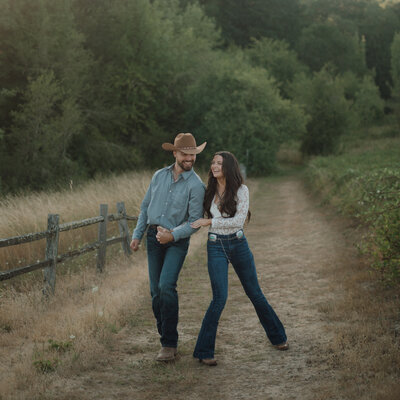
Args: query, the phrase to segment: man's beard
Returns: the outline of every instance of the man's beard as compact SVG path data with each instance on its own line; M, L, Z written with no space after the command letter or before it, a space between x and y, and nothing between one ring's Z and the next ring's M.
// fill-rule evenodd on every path
M183 162L178 162L179 167L183 170L186 171L190 171L192 169L194 162L195 161L189 163L191 164L188 165Z

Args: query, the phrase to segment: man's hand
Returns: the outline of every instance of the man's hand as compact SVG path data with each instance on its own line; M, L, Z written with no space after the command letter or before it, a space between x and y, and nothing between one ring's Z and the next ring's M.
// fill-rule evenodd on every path
M133 239L130 244L130 248L135 252L139 249L140 241L139 239Z
M158 226L157 228L157 232L156 237L160 244L165 244L170 242L174 240L174 238L171 232L167 229L161 226Z

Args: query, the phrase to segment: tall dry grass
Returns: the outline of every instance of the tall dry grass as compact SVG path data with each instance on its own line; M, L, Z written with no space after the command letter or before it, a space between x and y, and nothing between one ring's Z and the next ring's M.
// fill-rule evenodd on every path
M125 257L119 245L107 248L107 262L105 272L100 275L96 273L93 254L80 257L58 268L55 296L46 300L42 297L40 271L36 280L31 273L20 278L4 282L0 288L0 399L44 398L48 380L62 379L72 373L79 373L99 362L112 337L129 323L129 317L141 301L143 291L147 289L147 273L145 253L142 249L129 258ZM132 173L96 180L78 188L67 189L61 192L32 194L27 196L7 197L0 202L0 237L8 237L46 229L47 213L58 213L62 223L98 215L100 202L109 204L109 212L115 212L115 204L119 201L124 201L129 215L137 215L145 191L151 177L149 173ZM7 269L18 260L28 261L44 256L43 242L28 246L16 246L4 249L0 256L2 268ZM83 230L77 235L77 231L60 237L61 246L65 249L95 240L97 232L97 228Z
M345 293L341 297L335 296L332 301L320 306L320 310L325 313L327 318L330 322L334 336L326 350L327 360L332 370L336 372L340 384L336 387L336 398L394 400L400 399L400 358L399 335L400 331L399 318L399 293L393 288L386 288L377 283L368 271L365 265L359 265L351 264L338 266L332 274L329 290L332 294L339 288Z
M0 237L5 238L35 232L47 230L47 218L49 213L60 214L60 223L81 220L99 215L99 207L102 202L109 205L109 213L116 213L116 202L124 201L128 215L137 215L139 210L141 201L151 177L151 173L128 173L123 175L97 179L76 188L71 185L63 191L34 193L26 196L10 196L0 199ZM0 270L5 270L44 259L45 239L34 242L0 249ZM97 237L97 224L89 227L60 233L60 253L78 247L82 244L95 241ZM118 229L116 223L109 223L110 234L117 233Z

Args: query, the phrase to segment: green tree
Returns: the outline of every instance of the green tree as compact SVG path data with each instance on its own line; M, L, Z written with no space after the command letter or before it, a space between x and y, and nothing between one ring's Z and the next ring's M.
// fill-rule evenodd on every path
M212 154L212 152L225 149L234 152L240 161L247 165L247 169L250 174L260 175L270 173L276 169L276 153L281 143L303 133L305 126L305 118L300 109L287 100L283 100L275 87L275 83L263 68L251 68L238 56L236 63L232 65L230 59L220 63L219 68L212 71L206 76L194 84L188 94L188 103L190 103L190 112L188 116L188 125L196 126L196 133L200 140L208 140L207 152Z
M358 89L355 94L354 103L354 108L357 113L359 120L361 125L366 126L371 124L376 123L382 120L384 113L384 102L380 95L379 89L371 76L366 75L360 82Z
M379 89L375 83L372 75L366 75L362 78L358 77L352 72L348 71L342 76L338 78L342 83L346 99L350 102L350 110L353 114L354 127L367 126L378 123L382 120L384 113L384 102L380 95Z
M388 7L384 8L380 7L378 3L374 2L370 2L366 8L364 17L360 27L360 33L363 34L366 40L366 61L368 68L375 71L375 83L379 86L382 98L390 98L391 75L390 72L391 65L390 60L390 47L394 37L395 32L399 29L400 23L399 17L395 13L392 8Z
M71 177L78 170L73 168L69 151L69 145L73 136L85 125L85 100L88 88L86 80L92 65L91 56L83 46L83 36L77 31L69 0L54 2L43 0L32 2L25 0L1 0L3 12L0 19L0 72L0 85L3 89L1 100L3 104L1 127L4 132L4 145L7 161L1 170L2 181L10 188L21 186L38 189L57 181Z
M61 86L55 79L53 72L45 72L36 79L31 81L23 96L23 100L17 111L13 111L13 125L9 136L8 145L14 151L8 155L8 167L5 172L8 177L13 180L8 182L14 187L18 186L39 189L46 187L50 181L58 182L76 167L69 158L67 152L68 143L72 134L80 128L80 113L76 106L65 94Z
M315 73L311 80L304 75L296 80L293 86L293 92L296 100L304 109L307 114L310 118L307 124L307 129L302 138L301 150L304 154L311 155L327 155L333 153L337 150L340 136L346 132L351 123L351 114L349 108L349 104L345 97L343 85L339 78L335 78L328 67L324 67L320 72Z
M181 9L178 0L153 1L145 0L129 1L122 0L89 2L85 0L39 0L32 2L25 0L0 0L0 118L0 128L4 134L0 149L7 157L0 160L1 174L9 189L30 181L32 188L44 187L54 181L51 171L57 171L57 177L67 179L78 170L83 177L92 176L98 172L116 171L139 167L152 167L164 161L153 157L155 151L159 152L159 143L171 139L179 130L185 130L186 91L188 86L203 75L219 55L214 49L221 43L214 24L196 3ZM40 154L42 177L37 170L25 169L27 177L23 182L13 172L19 170L21 156L37 160L35 155L17 147L25 142L27 136L35 142L32 148ZM47 139L51 128L56 129L51 141L61 168L54 168L52 157L42 142ZM35 120L42 130L34 131L27 116L32 115L37 107ZM41 98L40 90L48 94L48 101L54 100L53 108ZM63 149L60 156L59 145ZM61 167L69 163L69 168Z
M366 71L364 47L363 43L358 37L357 33L351 34L341 31L339 27L330 23L325 22L321 23L314 23L303 30L299 39L297 46L299 57L312 71L319 71L322 67L328 63L336 67L338 73L343 73L348 70L352 71L359 75L363 75Z
M400 8L395 4L387 4L383 7L378 0L317 0L311 1L305 6L302 18L304 27L307 28L314 24L321 24L330 26L334 26L346 37L350 38L354 36L362 38L365 49L365 62L368 69L375 71L375 81L380 89L381 96L387 99L390 95L390 86L391 82L390 71L390 46L394 34L400 25L399 12ZM345 59L349 57L347 50L349 46L343 46ZM352 71L358 73L354 68L347 68ZM340 67L339 72L345 72ZM311 59L318 55L314 54Z
M162 152L159 159L153 156L155 152L159 152L159 143L171 139L179 130L187 130L184 123L185 107L184 95L187 87L191 82L199 78L207 69L215 56L212 49L218 45L219 37L214 25L197 4L181 9L177 0L157 1L140 0L133 2L118 0L111 2L96 2L88 7L86 1L76 0L75 6L80 25L87 38L87 42L99 62L93 72L96 112L91 122L90 130L79 137L75 147L90 155L88 159L93 161L89 168L94 171L102 167L102 157L94 157L91 142L86 139L88 135L104 138L104 152L110 147L105 143L112 143L115 148L118 144L136 156L136 162L132 161L131 168L139 163L152 167L158 166L162 161L170 161ZM110 169L129 167L129 158L119 158L118 165L110 165Z
M300 22L299 18L301 6L299 0L198 0L208 15L216 19L217 26L221 29L223 37L227 43L234 43L240 46L246 46L250 43L252 38L259 39L263 37L267 37L275 39L285 40L292 44L298 35Z
M393 84L391 93L394 100L395 113L399 127L400 125L400 33L396 33L394 37L393 41L391 45L391 73Z
M351 35L355 33L355 28L364 17L365 9L368 3L377 1L373 0L311 0L304 5L302 18L303 20L303 26L307 26L319 22L325 22L329 21L339 27L342 31Z
M253 41L250 47L245 50L245 53L253 66L265 68L275 79L283 97L289 97L289 88L295 76L300 73L308 71L307 67L298 60L298 57L295 51L290 49L288 43L284 41L275 40L267 38L261 38L263 39Z
M391 73L393 84L393 94L398 100L400 97L400 33L396 33L394 37L393 41L391 45Z

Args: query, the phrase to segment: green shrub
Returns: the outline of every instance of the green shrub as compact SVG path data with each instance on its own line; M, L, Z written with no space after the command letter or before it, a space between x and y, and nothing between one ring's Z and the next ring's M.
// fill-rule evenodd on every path
M383 280L391 284L400 283L400 147L398 141L392 140L386 148L380 149L375 149L361 153L352 153L336 157L317 157L308 165L307 178L316 191L320 193L325 201L335 205L345 214L356 218L368 228L359 249L370 257L373 267L380 272Z
M365 238L364 251L373 258L373 266L380 271L388 281L400 281L400 169L393 169L386 168L361 175L354 179L353 184L362 188L359 203L359 211L357 216L371 227L371 229Z

